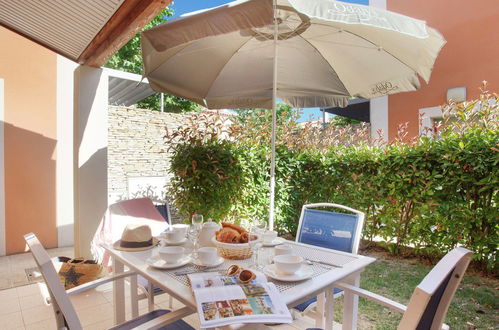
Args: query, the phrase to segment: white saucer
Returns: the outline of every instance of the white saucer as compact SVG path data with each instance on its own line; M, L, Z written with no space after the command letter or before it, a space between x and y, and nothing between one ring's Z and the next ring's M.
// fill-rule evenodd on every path
M180 241L176 242L172 242L165 238L160 239L167 244L166 245L174 246L183 245L187 240L187 238L184 238Z
M272 264L265 267L263 271L266 275L276 280L289 282L300 281L305 280L311 278L313 274L313 270L311 268L304 265L295 273L291 275L283 274L277 271L275 264Z
M186 256L180 260L175 263L167 263L158 256L154 256L147 259L146 258L146 263L150 266L154 268L161 269L172 269L180 267L185 265L189 263L191 260L190 256Z
M271 247L284 243L285 239L280 237L277 237L272 241L268 243L261 242L264 247Z
M205 264L203 263L198 259L197 258L192 260L192 264L197 265L195 266L209 267L207 268L214 267L221 265L225 260L224 258L220 257L218 257L218 258L214 263L210 264Z

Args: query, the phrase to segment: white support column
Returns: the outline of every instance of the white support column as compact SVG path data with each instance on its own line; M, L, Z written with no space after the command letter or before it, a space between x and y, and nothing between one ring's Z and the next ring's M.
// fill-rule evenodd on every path
M388 96L384 96L376 98L370 100L370 112L371 132L371 136L375 138L379 137L378 131L382 131L382 140L386 142L388 141L388 101ZM387 9L386 0L369 0L369 6L382 9Z
M370 100L370 112L371 132L371 136L375 138L379 138L379 131L383 132L381 136L383 141L388 141L388 96L381 96L383 97L374 98Z
M386 4L386 0L369 0L369 6L371 6L377 8L383 9L387 9Z
M4 106L4 79L0 79L0 256L6 255L6 239L5 216L5 183L4 150L4 143L5 139L4 134L4 115L5 111Z
M56 208L57 216L56 220L58 237L58 247L74 246L74 225L73 174L73 135L74 83L74 73L79 64L57 54L57 93L56 97L57 125L57 144L56 167Z
M103 69L84 66L79 66L75 72L74 127L74 213L75 227L74 225L75 255L90 258L90 242L107 207L107 161L108 95L108 75Z

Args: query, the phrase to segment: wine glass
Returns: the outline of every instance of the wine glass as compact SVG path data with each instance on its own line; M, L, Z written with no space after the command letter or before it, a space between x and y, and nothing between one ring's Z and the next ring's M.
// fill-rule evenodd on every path
M262 249L262 245L260 242L264 231L266 227L266 222L259 218L255 217L252 222L250 229L250 237L249 244L252 251L252 267L258 270L262 268L259 262L259 256L261 247ZM250 239L254 237L258 238L254 240Z
M194 214L192 217L192 224L195 228L199 230L200 229L202 224L203 224L203 215L198 214Z
M193 243L194 254L196 255L197 253L199 240L199 236L203 222L203 215L198 214L194 214L192 217L192 224L190 229L189 234L190 239L192 239Z

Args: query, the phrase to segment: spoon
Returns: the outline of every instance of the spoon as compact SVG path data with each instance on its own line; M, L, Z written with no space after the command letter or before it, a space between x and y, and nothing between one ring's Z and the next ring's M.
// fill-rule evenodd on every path
M307 263L309 264L313 263L317 263L334 267L338 268L342 268L344 266L342 265L329 262L327 262L319 260L312 259L306 258L304 258Z

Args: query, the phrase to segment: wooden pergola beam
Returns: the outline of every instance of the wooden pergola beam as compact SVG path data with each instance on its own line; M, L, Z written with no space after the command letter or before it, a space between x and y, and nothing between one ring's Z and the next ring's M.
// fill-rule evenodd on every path
M78 63L94 67L100 67L117 51L137 33L162 10L168 6L172 0L125 0L121 6L108 21L95 37L82 53L77 60Z

